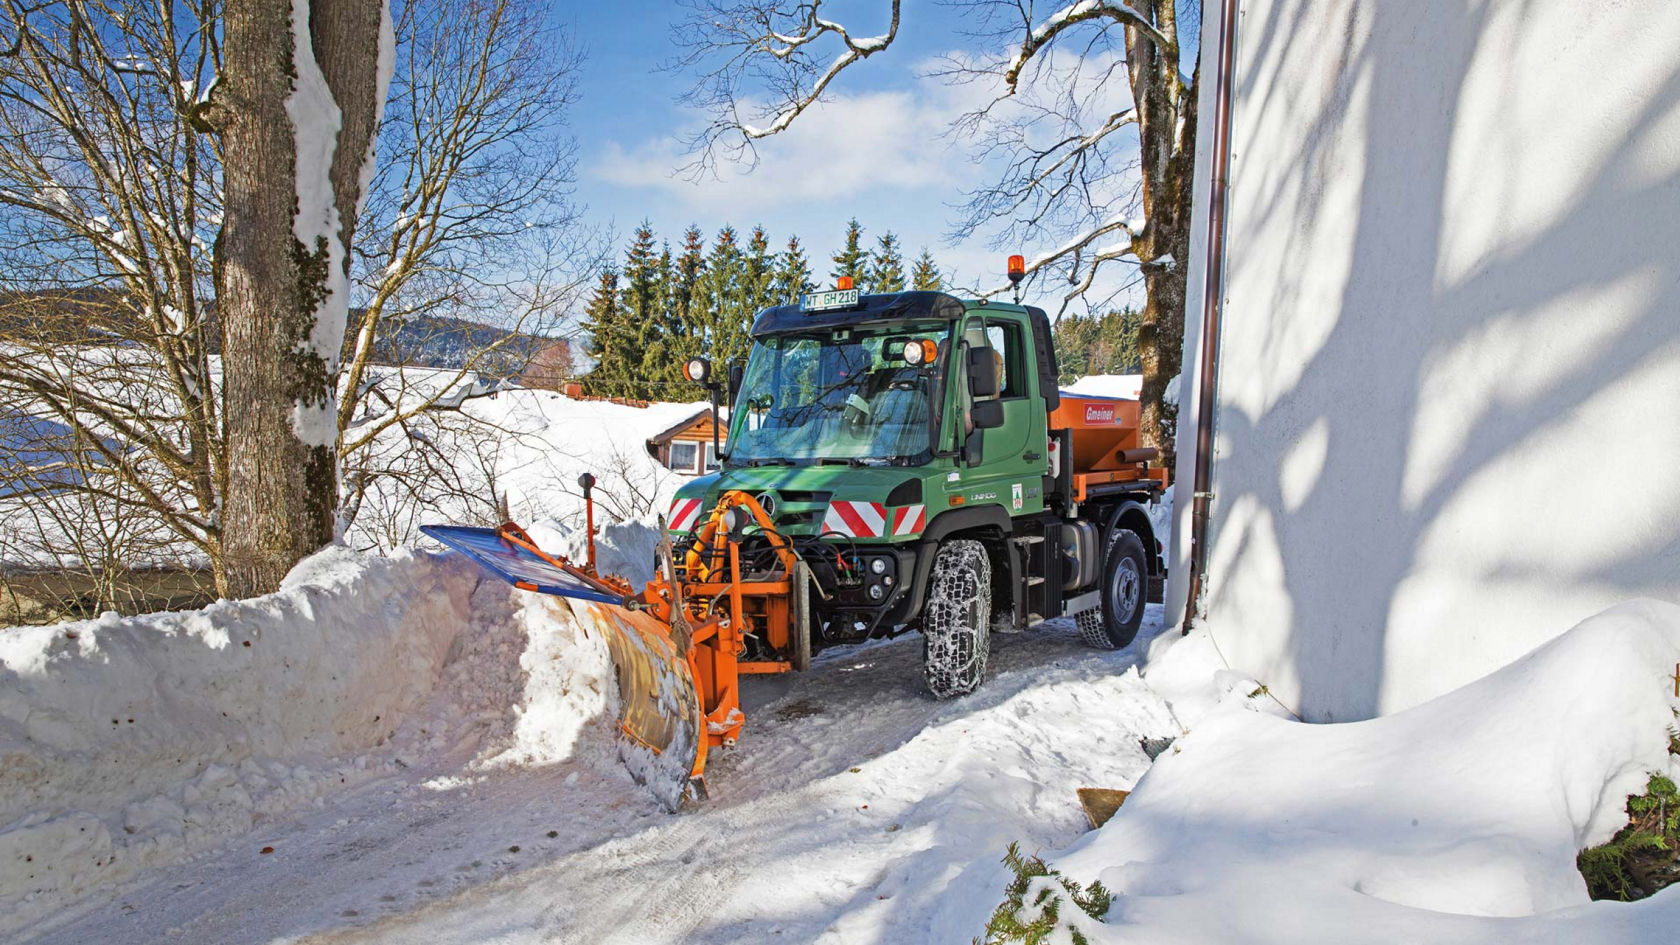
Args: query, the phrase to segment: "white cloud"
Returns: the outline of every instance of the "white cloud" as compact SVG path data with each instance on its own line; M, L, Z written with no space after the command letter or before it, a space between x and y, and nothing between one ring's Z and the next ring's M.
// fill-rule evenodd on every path
M838 195L880 197L884 192L931 190L943 201L953 201L974 182L975 171L963 147L954 147L943 136L951 121L970 105L966 93L926 79L907 89L834 96L806 111L786 132L758 142L758 166L724 165L712 176L694 182L677 172L688 160L676 135L634 143L606 142L589 172L602 181L624 187L655 189L695 211L726 211L746 219L787 205L834 199Z

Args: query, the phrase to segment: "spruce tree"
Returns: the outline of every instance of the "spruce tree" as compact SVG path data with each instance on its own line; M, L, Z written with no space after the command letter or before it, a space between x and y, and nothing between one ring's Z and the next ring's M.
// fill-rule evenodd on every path
M646 383L648 379L658 377L665 372L670 356L662 323L664 303L659 291L658 257L654 254L655 238L649 222L645 221L635 231L626 255L621 281L621 316L629 332L636 340L636 351L626 354L626 362L634 365L627 383L631 396L647 399L657 396L657 392Z
M1133 310L1117 310L1095 316L1065 315L1055 325L1053 335L1062 383L1068 383L1088 375L1136 374L1141 372L1141 358L1138 346L1138 336L1142 314Z
M768 238L762 227L758 225L751 233L745 258L745 265L742 289L742 308L747 314L747 327L750 331L751 321L761 309L774 304L775 257L770 253Z
M863 230L857 219L853 218L848 223L844 248L832 258L835 266L831 273L832 278L836 280L848 276L852 278L855 286L862 288L867 276L868 254L861 246L861 238Z
M746 263L733 226L725 226L719 232L708 255L696 295L696 306L703 306L704 354L716 364L726 364L735 358L744 357L747 349L747 321L752 315L746 311Z
M582 326L590 337L588 352L596 365L585 378L586 389L594 396L620 396L630 375L631 365L627 360L627 349L633 348L634 340L626 330L619 303L619 274L613 267L603 267L596 289L585 311Z
M919 291L943 291L943 278L941 273L929 251L924 247L914 265L911 277L911 289Z
M674 262L668 293L668 309L666 318L670 325L672 367L659 379L670 384L687 384L680 371L689 358L702 354L703 340L707 321L705 300L701 297L701 279L705 269L705 248L703 234L698 226L691 224L684 232L681 249Z
M804 295L815 291L815 286L811 279L812 273L797 235L788 239L787 247L778 257L773 292L775 302L779 304L797 304Z
M670 311L675 322L682 326L685 331L691 331L701 325L704 320L695 310L700 279L705 266L705 250L703 234L698 226L691 224L684 233L681 251L676 260L670 290Z
M896 235L889 231L878 239L877 247L871 258L865 291L873 293L892 293L902 291L905 286L905 276L902 256Z

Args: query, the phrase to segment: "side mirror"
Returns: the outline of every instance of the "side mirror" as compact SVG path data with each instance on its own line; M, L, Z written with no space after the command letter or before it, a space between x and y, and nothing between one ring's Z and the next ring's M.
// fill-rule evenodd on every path
M974 428L978 430L1002 427L1005 421L1005 415L1002 402L994 399L974 402L971 406L970 413Z
M969 391L974 398L990 398L998 396L1000 392L998 372L994 353L991 347L968 347L966 356Z
M984 436L982 431L977 428L969 434L964 444L963 457L964 464L971 467L980 465L983 461L983 446Z
M744 365L738 362L730 364L728 368L728 381L727 400L729 404L733 405L741 389L744 376Z

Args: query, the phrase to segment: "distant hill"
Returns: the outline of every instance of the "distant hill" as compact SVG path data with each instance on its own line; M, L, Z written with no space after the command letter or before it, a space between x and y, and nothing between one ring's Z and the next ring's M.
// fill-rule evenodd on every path
M500 344L497 350L479 359L476 366L479 373L496 376L508 376L518 374L535 353L551 341L540 336L514 332L484 323L455 318L427 316L384 325L375 344L374 360L381 363L457 369L467 366L476 353Z
M498 350L480 359L476 366L480 373L506 377L520 373L535 353L553 340L475 321L441 316L423 316L383 324L376 342L374 360L380 363L455 369L465 367L476 353L499 344ZM85 289L60 292L0 292L0 340L12 339L61 344L120 344L125 337L132 337L132 313L122 293L113 290ZM345 346L352 340L360 310L352 310ZM212 345L211 355L219 354L219 345Z

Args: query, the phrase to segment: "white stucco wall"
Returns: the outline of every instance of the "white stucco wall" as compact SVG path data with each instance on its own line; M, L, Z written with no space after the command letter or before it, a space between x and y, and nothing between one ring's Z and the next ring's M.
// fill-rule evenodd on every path
M1664 0L1245 0L1238 30L1224 332L1218 374L1213 516L1205 630L1228 658L1310 719L1365 718L1413 705L1498 667L1609 604L1644 594L1680 601L1680 3ZM1198 317L1206 254L1197 252L1191 274L1191 322ZM1218 4L1209 2L1203 40L1211 61L1218 29ZM1194 390L1195 331L1187 341L1186 403ZM1193 414L1181 419L1180 456L1192 456ZM1205 201L1210 154L1201 153L1198 200ZM1212 126L1212 96L1203 96L1203 128Z

